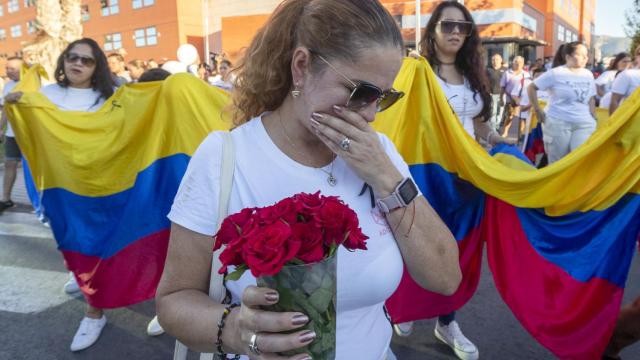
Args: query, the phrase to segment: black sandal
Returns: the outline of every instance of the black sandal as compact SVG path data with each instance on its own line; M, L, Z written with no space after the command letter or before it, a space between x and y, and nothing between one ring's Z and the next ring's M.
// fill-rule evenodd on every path
M6 200L8 201L0 202L0 213L7 209L13 207L15 204L10 200Z

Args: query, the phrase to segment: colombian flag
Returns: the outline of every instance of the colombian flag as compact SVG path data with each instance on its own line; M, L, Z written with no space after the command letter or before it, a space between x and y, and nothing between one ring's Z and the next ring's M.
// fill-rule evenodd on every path
M96 113L61 111L37 90L40 86L38 73L43 74L38 66L25 75L16 90L26 92L17 106L8 106L8 115L14 127L17 141L27 160L56 240L69 269L74 273L83 292L91 305L102 308L112 308L130 305L153 298L162 272L167 250L170 224L167 215L191 155L209 132L229 128L230 123L222 119L223 107L229 102L226 94L186 74L173 76L163 82L143 83L121 87Z
M446 314L463 306L475 292L479 279L483 244L486 243L489 262L497 289L520 322L542 344L562 359L599 359L614 328L636 240L640 232L640 92L636 92L610 119L604 120L589 141L562 160L543 169L536 170L521 153L511 147L501 146L494 149L494 157L487 153L467 134L450 108L426 60L406 59L393 87L409 94L401 102L380 115L373 126L390 136L407 162L422 192L449 227L459 243L463 282L454 296L446 297L421 289L406 271L399 289L386 304L394 322L404 322Z

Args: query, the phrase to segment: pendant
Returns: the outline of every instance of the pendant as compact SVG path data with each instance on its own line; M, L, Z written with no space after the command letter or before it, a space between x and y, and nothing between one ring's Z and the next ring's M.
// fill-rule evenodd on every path
M328 182L330 186L336 186L337 182L337 179L332 175L334 174L329 174L329 178L328 176L327 181Z

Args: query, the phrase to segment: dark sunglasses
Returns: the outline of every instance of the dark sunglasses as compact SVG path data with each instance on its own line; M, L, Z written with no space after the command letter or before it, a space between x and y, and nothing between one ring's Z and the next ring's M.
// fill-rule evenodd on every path
M96 64L96 60L94 58L86 56L79 55L74 53L66 53L65 58L66 62L71 63L71 64L76 63L79 59L83 66L91 67L95 65Z
M471 35L473 28L473 23L469 21L440 20L436 23L437 29L442 33L446 34L450 34L454 33L457 28L458 33L462 35L467 36Z
M357 110L367 106L373 103L376 103L376 111L381 112L387 109L396 103L399 99L403 97L404 93L396 90L392 88L388 90L383 90L376 86L370 83L361 81L354 81L349 78L338 70L322 56L309 48L310 53L316 56L327 65L335 72L346 80L351 85L350 89L351 93L345 107L346 107L352 110Z

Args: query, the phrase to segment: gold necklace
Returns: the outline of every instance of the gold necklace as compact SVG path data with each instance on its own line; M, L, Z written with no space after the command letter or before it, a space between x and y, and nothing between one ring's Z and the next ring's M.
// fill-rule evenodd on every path
M323 168L316 168L328 175L327 181L331 187L336 186L337 180L333 174L333 168L335 161L337 155L334 154L331 164L330 170L328 171ZM280 112L278 112L278 118L284 135L289 143L294 149L299 150L298 148L288 135L284 126ZM308 164L312 164L301 151L298 152Z

